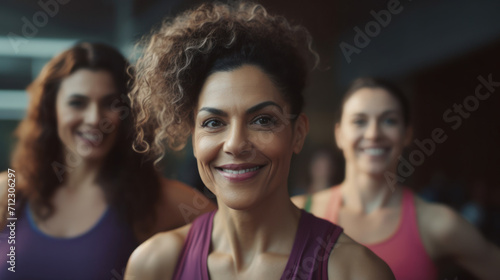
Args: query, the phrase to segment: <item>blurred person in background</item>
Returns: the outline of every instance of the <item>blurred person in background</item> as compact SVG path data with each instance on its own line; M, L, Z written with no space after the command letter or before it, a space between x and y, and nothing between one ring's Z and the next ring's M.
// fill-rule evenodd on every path
M332 153L327 149L320 149L314 152L310 160L308 173L306 177L307 179L307 184L305 190L306 200L303 208L310 213L310 209L312 202L312 195L315 193L328 188L334 183L334 178L336 174L337 170L336 164L333 157Z
M198 218L191 224L180 229L156 235L141 245L131 256L125 277L129 280L164 279L393 279L392 273L385 263L368 250L343 234L341 228L299 209L290 201L287 184L292 155L300 153L308 131L308 119L302 112L303 92L308 74L308 58L312 56L310 35L303 27L290 24L285 18L269 14L262 6L247 2L236 2L231 4L206 3L165 22L144 41L144 53L138 61L138 77L132 91L133 108L137 111L138 142L161 156L164 147L156 145L166 140L171 147L182 148L188 137L192 135L193 150L203 182L217 197L219 209ZM149 134L159 131L153 139L146 139Z
M311 213L341 226L355 240L368 247L389 265L397 279L437 279L438 275L435 263L443 259L451 259L480 279L497 279L500 274L500 250L481 236L477 229L449 207L434 203L427 203L415 195L409 188L392 184L397 178L398 160L403 150L411 141L412 134L409 103L403 93L397 88L388 82L372 78L359 78L353 82L343 98L335 126L335 137L338 148L342 150L346 161L345 179L341 184L312 195ZM306 200L305 195L291 198L299 207L303 207Z
M0 174L0 214L3 222L0 245L0 279L107 279L122 274L129 256L138 244L157 232L182 226L201 213L214 209L214 205L203 196L184 184L161 177L150 160L131 149L134 137L133 122L128 99L128 85L131 75L127 74L128 62L118 51L106 45L95 43L80 43L55 57L43 68L39 76L28 88L30 100L27 116L20 124L16 131L18 142L12 158L12 166L15 182L15 244L7 244L7 236L12 234L12 227L6 226L7 208L7 172ZM9 246L15 246L15 263L7 254L13 250ZM8 270L13 264L15 273Z

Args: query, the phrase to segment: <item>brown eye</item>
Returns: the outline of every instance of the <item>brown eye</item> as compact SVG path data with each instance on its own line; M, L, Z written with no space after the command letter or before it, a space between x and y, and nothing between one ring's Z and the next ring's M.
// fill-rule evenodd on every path
M211 119L207 120L202 123L202 127L205 128L205 127L212 128L217 128L223 125L224 124L220 121L216 119Z
M276 125L277 120L274 118L270 116L259 116L253 120L253 124L259 125L261 126L268 127Z
M69 106L71 107L78 108L82 108L85 104L82 100L78 100L77 99L73 100L70 100L68 103Z
M388 118L384 119L384 124L390 125L394 125L398 124L398 120L395 118Z
M366 124L366 120L362 119L355 119L354 121L353 119L353 124L357 125L358 126L362 126Z

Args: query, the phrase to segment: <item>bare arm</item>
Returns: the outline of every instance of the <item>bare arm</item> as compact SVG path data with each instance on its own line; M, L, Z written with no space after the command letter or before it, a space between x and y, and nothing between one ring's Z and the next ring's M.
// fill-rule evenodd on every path
M302 209L304 207L305 201L306 196L304 195L297 195L299 196L295 196L291 197L291 201L300 209Z
M480 279L497 279L500 274L500 249L486 240L476 228L451 209L443 205L431 204L424 204L424 217L428 217L428 222L424 222L424 228L428 235L432 245L436 248L436 254L441 257L449 257Z
M185 237L190 226L187 226L177 230L158 234L149 239L138 247L132 254L128 262L124 279L127 280L157 280L172 279L176 264L182 250L185 239Z

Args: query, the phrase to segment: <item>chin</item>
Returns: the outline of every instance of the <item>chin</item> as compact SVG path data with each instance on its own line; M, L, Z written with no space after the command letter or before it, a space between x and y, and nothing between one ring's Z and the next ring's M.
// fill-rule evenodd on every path
M363 173L374 176L383 176L388 169L388 166L384 164L378 164L376 165L362 166L359 170L363 171Z
M221 202L223 204L227 207L233 210L238 210L242 211L244 210L248 210L252 208L256 205L257 201L256 202L257 199L251 196L251 195L239 193L232 193L234 194L226 195L228 194L224 195L217 196L217 199L220 206Z
M109 154L110 150L109 148L105 147L92 147L88 149L92 149L90 151L88 150L84 153L80 153L80 156L83 160L88 161L100 161L104 160L107 155Z

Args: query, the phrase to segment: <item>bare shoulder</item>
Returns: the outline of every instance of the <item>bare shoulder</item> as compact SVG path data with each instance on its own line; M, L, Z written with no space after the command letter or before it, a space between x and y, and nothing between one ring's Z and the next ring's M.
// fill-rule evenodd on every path
M312 197L316 204L319 204L326 205L328 202L332 193L338 186L334 186L314 193Z
M387 264L370 250L364 246L356 242L348 236L343 233L339 238L335 246L330 255L328 266L328 273L329 279L362 279L379 280L394 279L394 276L391 270Z
M448 206L442 204L426 202L420 198L416 197L415 202L420 229L424 234L432 236L433 238L444 239L453 234L466 222L461 216Z
M216 209L216 205L212 202L203 194L191 187L179 181L162 178L161 181L161 195L160 204L158 208L158 214L160 226L163 230L170 229L185 225L191 222L197 217L202 214Z
M303 208L304 207L307 195L297 195L290 198L293 203L299 208Z
M152 237L140 245L132 254L128 262L125 274L125 280L136 280L171 279L173 275L177 262L182 250L186 237L191 225L188 225L181 228L171 231L157 234Z
M444 205L433 203L428 203L420 199L416 199L418 218L420 231L424 240L426 239L429 244L429 248L435 259L444 258L450 259L456 262L473 274L477 279L497 279L500 274L500 269L498 265L500 262L500 250L481 235L480 231L450 208Z
M479 242L483 240L479 233L475 228L456 212L451 208L445 205L436 203L429 203L417 197L415 201L416 205L419 227L423 240L429 244L430 254L437 258L448 256L454 252L467 244L474 243L477 247Z

